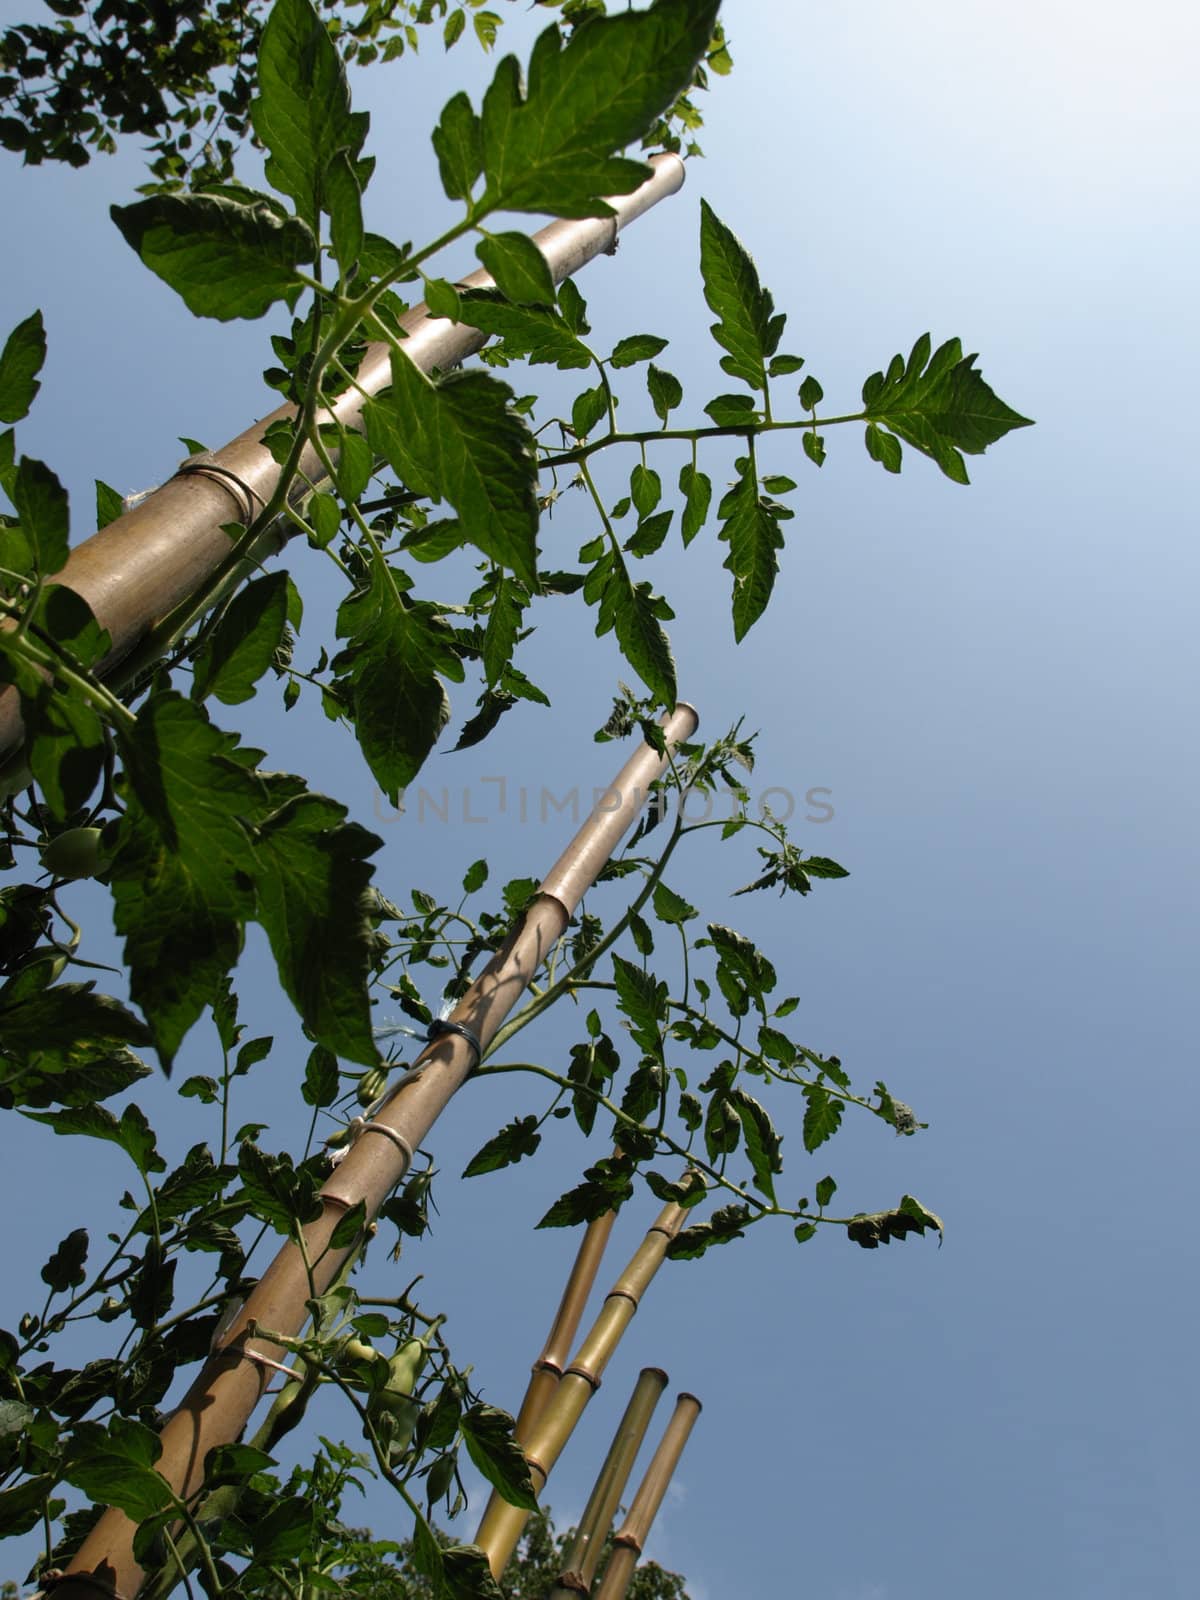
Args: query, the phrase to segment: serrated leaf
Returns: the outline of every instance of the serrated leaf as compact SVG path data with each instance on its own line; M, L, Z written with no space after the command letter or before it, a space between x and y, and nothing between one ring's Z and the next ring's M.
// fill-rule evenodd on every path
M341 150L332 158L325 170L322 187L322 203L330 218L330 235L334 255L341 273L347 276L359 263L365 244L360 181L348 150Z
M663 599L655 596L648 582L633 583L623 561L612 561L607 557L592 570L596 577L600 604L596 630L598 637L613 630L623 654L659 703L673 707L676 697L675 665L669 641L661 625L661 618L673 616ZM589 591L585 589L585 597L592 599Z
M560 313L552 308L513 305L495 290L479 289L466 291L461 298L457 318L501 340L504 353L512 357L527 357L532 364L554 364L563 370L582 369L591 365L591 355Z
M698 914L697 910L683 897L675 893L662 881L655 885L652 902L655 915L659 920L672 925L680 925L695 918Z
M280 570L251 581L239 590L208 639L194 667L192 697L198 701L211 694L226 705L239 704L253 697L258 679L269 669L287 623L288 574Z
M761 415L754 405L753 399L749 396L737 394L725 394L714 397L703 409L716 426L729 429L743 428L750 429L761 419Z
M719 0L662 0L650 10L591 18L573 31L565 46L558 27L549 27L534 44L524 93L516 58L503 59L482 104L482 140L486 188L482 203L490 209L545 212L562 217L604 216L612 213L603 196L632 192L649 174L645 163L613 155L642 136L690 83L696 66L710 42Z
M896 436L881 429L874 423L868 423L865 432L865 445L869 455L891 473L900 473L902 465L902 448L899 440Z
M154 1466L162 1451L158 1435L139 1421L115 1416L106 1428L94 1422L78 1424L62 1475L96 1503L117 1507L134 1520L142 1520L175 1504L170 1487Z
M397 594L389 569L380 562L373 564L369 588L352 596L338 608L337 635L349 643L333 663L352 698L357 738L373 774L394 806L399 794L417 774L450 716L450 704L441 678L462 679L463 667L453 648L453 633L428 602L408 603Z
M21 533L33 551L37 572L45 576L58 572L67 560L69 541L69 510L67 493L53 471L41 461L23 456L17 466L11 497L19 519Z
M482 146L480 121L465 92L458 92L446 103L432 137L442 183L447 196L452 199L467 199L482 170ZM461 19L463 12L454 13Z
M492 276L501 292L512 302L522 305L535 305L550 308L555 306L554 282L546 259L532 238L518 232L506 232L484 238L477 247L477 254L484 267Z
M514 1437L514 1419L506 1413L490 1405L476 1404L463 1413L460 1425L468 1452L477 1469L509 1504L528 1510L537 1510L537 1501L526 1456Z
M718 511L722 521L720 537L730 548L723 566L734 576L732 607L735 638L740 642L765 609L769 601L778 571L777 552L785 545L778 519L759 496L757 483L749 459L741 463L741 475L733 488L723 498Z
M295 268L314 259L316 244L310 229L297 218L282 219L265 204L246 205L216 196L159 193L127 207L111 207L111 214L120 231L145 264L177 292L195 315L227 320L259 318L279 299L291 305L302 287Z
M753 260L732 231L716 215L706 201L701 200L700 264L706 302L719 320L712 328L714 340L729 353L720 361L723 370L747 383L752 389L765 390L767 380L766 362L776 351L786 320L782 314L775 314L771 294L762 287Z
M475 370L449 374L436 386L402 353L392 355L392 388L365 406L367 437L372 446L416 492L449 502L458 514L463 536L498 563L511 569L534 592L537 588L536 559L537 506L536 473L531 436L525 422L510 409L512 389L487 374Z
M253 1520L249 1529L251 1546L256 1561L265 1564L289 1562L310 1550L314 1538L316 1506L311 1499L296 1496L272 1504L263 1516Z
M80 1228L74 1230L63 1239L42 1268L40 1274L42 1281L48 1285L53 1292L63 1292L84 1282L86 1275L85 1268L89 1247L89 1237L86 1229Z
M834 1097L820 1085L807 1085L804 1089L806 1108L803 1125L803 1138L806 1150L811 1154L837 1132L840 1126L844 1109L843 1101Z
M906 363L898 356L885 374L874 374L863 387L865 411L869 422L883 422L896 435L933 460L951 480L964 484L969 481L961 453L980 454L1011 430L1033 424L1000 401L975 367L976 355L963 356L960 340L952 338L930 355L931 342L927 333L918 340ZM889 450L882 433L873 441L881 452ZM875 458L888 465L882 453ZM870 438L866 447L874 455Z
M138 1105L126 1105L119 1118L106 1108L98 1105L81 1105L43 1113L25 1112L26 1116L50 1127L59 1136L79 1135L96 1138L115 1144L129 1155L141 1174L165 1170L165 1163L156 1151L154 1133Z
M8 337L0 356L0 422L14 423L26 417L40 387L38 376L46 357L46 342L42 314L39 309L18 324Z
M523 612L522 597L516 585L503 574L498 581L484 632L482 656L486 682L490 689L497 685L510 662L519 634Z
M731 1088L725 1097L741 1121L747 1154L750 1160L755 1184L773 1204L775 1200L774 1177L782 1172L780 1149L782 1141L764 1107L746 1092L738 1088Z
M537 1116L529 1115L515 1119L484 1144L467 1165L462 1174L464 1178L481 1175L515 1163L535 1153L541 1141Z
M697 1259L713 1246L724 1244L744 1236L744 1229L751 1219L750 1207L740 1204L733 1204L718 1209L709 1222L695 1225L684 1229L668 1244L666 1254L671 1259Z
M937 1230L940 1239L944 1234L944 1225L937 1215L929 1211L911 1196L905 1195L896 1209L879 1213L858 1215L847 1224L847 1236L863 1248L874 1249L893 1240L903 1240L911 1231L923 1234L928 1227Z
M94 993L92 983L71 983L39 990L14 1003L0 996L0 1088L11 1097L10 1103L25 1106L43 1106L53 1101L66 1105L99 1101L147 1075L148 1068L126 1047L150 1042L150 1031L132 1012L112 997Z
M254 132L269 154L265 170L272 187L295 198L302 216L314 223L326 170L339 151L357 155L367 131L368 117L352 112L343 64L324 22L309 0L275 0L260 39L258 59L258 95L250 109Z
M17 1536L28 1532L40 1522L47 1510L47 1498L56 1482L54 1474L38 1474L0 1491L0 1537ZM58 1507L60 1511L64 1504L63 1500L49 1501L50 1508Z

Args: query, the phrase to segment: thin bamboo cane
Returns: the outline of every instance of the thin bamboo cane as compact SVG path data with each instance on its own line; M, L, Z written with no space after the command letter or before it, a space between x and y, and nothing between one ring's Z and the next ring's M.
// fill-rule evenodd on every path
M651 1526L688 1438L701 1409L701 1402L693 1395L682 1393L678 1397L675 1410L657 1450L636 1493L623 1527L614 1540L614 1547L593 1600L624 1600Z
M156 1465L176 1493L186 1499L201 1486L206 1453L238 1438L271 1377L271 1368L261 1363L278 1360L282 1347L256 1334L257 1327L294 1337L306 1323L308 1298L325 1292L353 1247L330 1249L330 1235L345 1212L362 1200L368 1224L411 1165L413 1154L444 1107L473 1069L476 1052L463 1036L449 1032L419 1052L414 1067L365 1128L322 1191L322 1216L302 1230L302 1242L284 1245L246 1301L219 1354L211 1358L161 1432L162 1453ZM507 940L455 1008L450 1020L472 1032L485 1052L504 1019L565 930L573 910L637 814L649 784L664 770L664 760L644 742L625 764L604 799L616 803L591 815L553 868ZM135 1595L144 1576L131 1548L136 1525L120 1511L110 1507L92 1529L59 1585L61 1595L102 1600ZM698 721L695 709L682 703L662 724L668 746L690 737Z
M615 1220L615 1213L608 1211L588 1224L569 1275L563 1295L542 1352L534 1366L516 1422L516 1438L523 1443L527 1440L554 1392L562 1375Z
M268 502L279 481L280 467L260 440L272 422L294 418L296 407L286 404L258 421L223 448L189 464L139 504L76 547L55 580L82 594L113 643L101 671L108 671L128 656L164 618L173 617L182 628L190 618L176 615L230 555L230 540L222 527L237 518L244 521ZM684 168L678 157L668 154L652 157L653 176L633 194L611 198L615 216L555 222L533 235L557 283L601 253L614 251L619 231L683 185ZM482 347L487 337L473 328L434 316L421 303L404 316L405 352L423 372L454 366ZM317 419L361 430L363 401L390 385L390 347L382 342L369 345L353 386ZM0 695L0 791L11 792L28 780L18 755L23 733L17 692L7 687ZM291 498L298 503L326 473L311 447L303 455ZM276 525L247 558L246 570L280 549L293 530ZM478 270L461 281L464 288L492 285L491 276ZM197 616L219 596L212 594L196 612Z
M606 1298L598 1316L541 1417L525 1449L536 1491L540 1492L602 1376L647 1287L663 1261L668 1244L682 1226L687 1209L674 1202L666 1206ZM496 1498L486 1508L474 1541L487 1555L493 1575L498 1578L504 1573L530 1513Z
M573 1594L589 1594L606 1538L653 1413L668 1381L667 1374L658 1368L645 1368L641 1373L574 1535L564 1554L562 1572L550 1600L570 1600Z

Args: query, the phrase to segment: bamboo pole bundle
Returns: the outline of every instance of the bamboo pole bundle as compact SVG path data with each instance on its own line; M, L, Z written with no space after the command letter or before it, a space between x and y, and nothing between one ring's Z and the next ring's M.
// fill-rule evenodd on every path
M292 1338L306 1325L308 1298L324 1293L356 1246L332 1249L331 1236L340 1218L361 1201L367 1225L411 1166L413 1154L565 930L575 907L635 818L651 782L663 772L665 761L644 742L624 765L604 799L618 803L592 813L553 868L513 930L396 1089L376 1111L321 1192L322 1214L302 1230L300 1241L285 1243L247 1299L219 1351L209 1360L163 1429L157 1468L180 1498L192 1496L203 1483L205 1457L212 1448L237 1440L267 1385L283 1348L255 1332L260 1327ZM116 1508L108 1508L90 1532L55 1591L62 1599L132 1600L144 1574L133 1553L134 1523ZM631 1316L641 1284L653 1275L667 1243L662 1230L677 1231L684 1212L669 1206L649 1238L661 1241L652 1265L631 1264L628 1287L613 1290L632 1299L625 1321ZM682 703L662 723L668 747L691 736L698 721L694 708ZM584 1362L592 1348L590 1340L564 1381Z
M614 1547L593 1600L624 1600L651 1526L688 1438L701 1409L701 1402L692 1395L682 1392L677 1399L675 1410L657 1450L636 1493L625 1522L614 1540ZM559 1600L556 1590L554 1600Z
M228 560L232 545L222 527L237 518L248 524L269 501L279 482L280 467L261 440L271 423L294 418L297 408L286 404L255 423L221 449L187 461L176 474L144 500L75 548L55 580L82 595L113 642L101 671L108 675L137 648L137 661L150 663L220 595L217 590L197 604L196 594ZM620 230L682 186L685 168L677 155L652 156L653 175L632 194L611 198L614 216L554 222L533 236L557 284L602 252L613 253ZM453 367L481 348L487 337L476 329L431 315L422 303L404 316L405 352L423 372ZM316 419L361 431L363 403L390 385L390 345L380 342L369 345L354 384ZM18 753L23 736L17 692L7 687L0 694L0 783L8 793L28 782ZM293 530L277 523L229 576L230 583L284 545ZM314 450L307 448L289 496L297 504L326 473ZM481 270L461 280L464 288L490 287L495 280Z
M564 1566L550 1600L571 1600L574 1594L588 1595L600 1560L604 1543L653 1413L668 1381L667 1374L658 1368L646 1368L640 1373L632 1395L570 1544L564 1554Z
M664 1208L605 1300L596 1319L524 1446L535 1487L539 1494L593 1393L599 1388L602 1375L649 1284L664 1259L668 1243L680 1231L687 1209L674 1201ZM474 1541L486 1553L493 1576L501 1577L517 1545L529 1513L493 1495L486 1509Z

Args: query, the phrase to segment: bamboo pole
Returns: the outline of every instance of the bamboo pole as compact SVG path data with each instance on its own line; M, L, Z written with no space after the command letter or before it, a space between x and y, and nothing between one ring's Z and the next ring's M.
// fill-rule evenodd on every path
M516 1422L515 1434L518 1442L525 1443L554 1393L563 1373L615 1219L615 1212L609 1211L588 1223L543 1350L534 1366Z
M614 1540L614 1547L593 1600L624 1600L651 1526L688 1438L701 1409L701 1402L692 1395L682 1392L678 1397L675 1410L657 1450L637 1491L623 1527Z
M593 1393L599 1388L602 1375L649 1284L664 1259L668 1243L677 1234L687 1213L685 1207L673 1202L664 1208L605 1300L597 1318L564 1375L524 1448L537 1493L541 1490ZM496 1497L488 1504L474 1541L487 1555L493 1576L500 1579L518 1543L529 1513Z
M258 1327L293 1337L306 1325L308 1300L325 1292L355 1246L332 1250L329 1239L343 1214L362 1201L367 1225L405 1174L434 1121L474 1067L476 1052L463 1033L445 1032L419 1053L412 1069L369 1121L321 1192L322 1216L302 1230L300 1241L285 1244L247 1298L220 1351L209 1360L162 1431L158 1470L181 1499L191 1497L203 1483L205 1457L213 1447L237 1440L266 1387L283 1347L255 1334ZM455 1008L449 1022L473 1035L485 1052L504 1019L565 930L573 910L637 815L649 784L663 771L666 762L644 742L624 765L604 799L613 806L592 813L553 868L506 941ZM91 1531L59 1584L60 1599L132 1600L144 1576L132 1549L135 1524L118 1509L108 1508ZM682 703L662 724L668 746L689 738L698 723L695 709Z
M268 502L279 481L280 467L260 439L273 422L294 418L297 408L286 404L255 423L221 449L183 464L182 469L135 507L78 545L54 580L80 593L112 640L111 652L99 669L106 676L139 646L139 658L156 659L168 641L150 636L170 618L169 635L174 637L219 597L215 591L196 606L194 597L230 555L230 541L222 526L236 519L247 522ZM633 194L611 198L613 217L555 221L533 236L558 283L601 253L615 250L619 231L683 185L684 167L677 155L652 156L653 175ZM422 303L404 315L405 351L423 372L453 367L481 348L487 337L476 329L433 316ZM316 419L361 431L363 401L390 386L391 347L380 341L369 346L353 385ZM23 736L18 693L8 686L0 694L0 787L10 793L29 781L18 753ZM307 448L289 498L297 504L326 473L315 451ZM267 531L243 564L246 571L281 548L293 530L285 523ZM492 286L494 280L481 270L460 281L465 288Z
M629 1476L655 1409L668 1381L667 1374L658 1368L646 1368L640 1373L632 1395L570 1544L564 1553L563 1569L550 1600L572 1600L572 1594L588 1595L598 1567L604 1544Z

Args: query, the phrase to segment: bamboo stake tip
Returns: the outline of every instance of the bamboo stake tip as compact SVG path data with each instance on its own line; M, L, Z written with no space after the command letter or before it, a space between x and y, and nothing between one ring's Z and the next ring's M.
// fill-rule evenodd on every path
M695 1395L686 1391L681 1391L678 1397L677 1403L689 1402L695 1406L698 1411L702 1410L702 1401Z
M660 1380L664 1388L669 1382L669 1375L665 1370L660 1367L655 1367L649 1366L641 1369L640 1376L644 1378L654 1377Z

